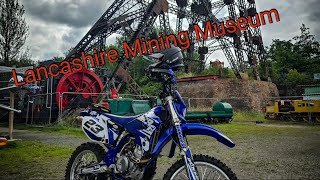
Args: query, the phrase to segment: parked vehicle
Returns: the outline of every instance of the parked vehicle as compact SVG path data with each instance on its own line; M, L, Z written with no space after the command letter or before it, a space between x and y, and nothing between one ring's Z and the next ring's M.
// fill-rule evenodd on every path
M193 155L188 144L187 139L189 135L203 135L213 137L223 144L231 148L236 146L230 139L217 130L209 126L201 124L189 123L185 120L186 106L181 96L175 87L175 79L174 72L182 63L182 54L180 48L173 47L157 54L149 56L153 58L157 57L158 61L147 69L148 74L163 84L163 91L160 96L163 106L158 106L145 113L139 115L128 117L114 115L109 113L110 111L102 106L94 105L89 109L81 112L82 120L82 129L87 136L92 142L83 144L74 151L68 163L65 176L66 179L152 179L155 173L157 165L157 160L160 155L165 155L169 157L173 157L177 146L180 150L180 154L182 158L172 165L165 174L163 179L178 179L187 178L192 180L205 179L237 179L236 175L223 163L213 157L205 155Z
M233 109L231 105L231 104L221 101L216 103L215 103L212 108L212 111L200 112L188 112L185 117L185 119L187 119L189 121L197 120L203 123L215 123L213 124L220 123L230 123L233 119Z
M318 121L320 121L320 100L275 100L268 102L268 103L265 109L265 118L269 120L280 120L289 121L287 120L294 121L309 121L310 118L313 122Z

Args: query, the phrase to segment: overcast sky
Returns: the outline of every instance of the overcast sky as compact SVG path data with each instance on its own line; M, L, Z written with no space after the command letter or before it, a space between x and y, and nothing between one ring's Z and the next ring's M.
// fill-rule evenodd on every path
M51 59L55 56L61 56L71 47L75 46L90 28L104 12L112 2L108 0L19 0L25 7L25 14L26 20L29 26L29 37L26 44L31 48L32 59L37 61ZM269 0L256 0L258 12L275 8L279 11L281 21L273 24L268 24L262 27L262 32L265 45L270 45L273 39L280 39L287 40L299 34L301 24L304 23L317 38L320 39L320 27L318 23L320 22L320 5L319 0ZM212 59L224 59L220 52L212 55ZM111 41L115 39L115 37L111 37Z

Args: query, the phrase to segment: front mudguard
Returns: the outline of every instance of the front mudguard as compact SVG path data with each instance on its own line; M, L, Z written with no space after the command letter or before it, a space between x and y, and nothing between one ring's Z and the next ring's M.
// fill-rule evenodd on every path
M227 137L217 130L209 126L201 124L193 123L192 123L181 124L181 128L184 135L204 135L213 137L223 144L231 148L235 146L235 144ZM162 149L172 138L175 134L175 130L174 127L171 127L161 136L152 153L154 157L158 157ZM171 148L171 154L170 152L171 155L173 150L174 152L174 148Z

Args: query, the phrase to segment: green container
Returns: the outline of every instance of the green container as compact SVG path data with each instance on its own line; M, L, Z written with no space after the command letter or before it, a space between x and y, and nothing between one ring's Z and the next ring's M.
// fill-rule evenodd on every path
M136 115L141 114L147 112L152 108L149 100L141 100L123 99L108 99L103 101L109 103L109 109L110 109L112 114L123 116L124 115Z
M304 89L304 93L305 95L320 94L320 86L315 86L313 87L305 87Z
M151 106L149 101L147 100L134 100L132 101L132 105L133 113L136 115L141 114L149 111L150 109L151 111Z
M218 102L215 104L214 105L212 108L212 110L213 112L218 111L218 112L221 111L228 114L233 114L233 109L231 105L231 104L221 101L219 102Z
M187 112L185 118L188 119L199 119L206 118L208 117L208 113L206 112Z
M115 99L106 99L108 100L104 100L104 102L108 102L109 104L109 109L110 109L112 114L114 114L118 112L118 101Z
M117 113L125 114L129 114L133 113L132 104L132 99L117 99L118 101L118 109Z
M208 113L209 117L216 118L232 118L233 114L231 113L226 113L223 111L212 111L214 112L210 112Z
M160 106L162 105L162 103L161 99L158 98L157 101L157 105Z

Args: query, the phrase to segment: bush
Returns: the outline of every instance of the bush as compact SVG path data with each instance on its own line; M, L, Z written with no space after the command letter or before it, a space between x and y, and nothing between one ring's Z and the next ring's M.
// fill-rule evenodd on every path
M305 84L310 81L310 79L307 75L303 73L299 73L296 69L290 69L288 75L287 73L287 78L285 80L285 84L290 85Z
M228 68L221 68L217 67L214 67L206 69L200 74L205 76L210 75L214 75L219 76L223 78L231 78L235 77L235 76L232 70Z
M142 87L144 91L147 95L155 96L159 96L160 92L161 92L162 88L160 83L153 82L149 82L149 83L145 85Z

